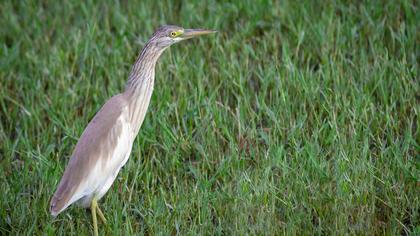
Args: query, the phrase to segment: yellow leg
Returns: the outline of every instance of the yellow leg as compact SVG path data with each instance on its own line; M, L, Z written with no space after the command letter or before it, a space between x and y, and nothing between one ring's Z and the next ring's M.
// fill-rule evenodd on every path
M103 224L107 225L106 224L106 218L105 218L103 213L99 207L99 205L97 205L97 212L99 216L99 218L102 220Z
M94 236L98 236L98 230L96 214L97 205L97 201L94 197L91 203L91 210L93 221L94 232Z

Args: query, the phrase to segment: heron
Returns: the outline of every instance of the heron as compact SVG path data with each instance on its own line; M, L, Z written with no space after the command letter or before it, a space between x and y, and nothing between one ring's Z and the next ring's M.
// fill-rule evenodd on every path
M130 155L134 141L144 120L150 101L154 87L155 66L163 51L175 43L198 36L217 32L213 30L197 29L185 29L179 26L165 25L156 30L140 52L134 64L123 92L112 97L105 103L88 124L78 140L60 181L50 203L50 212L54 217L74 203L82 207L91 209L94 232L94 235L98 236L97 215L106 226L106 219L98 204L98 200L102 198L111 186L120 170L126 163Z

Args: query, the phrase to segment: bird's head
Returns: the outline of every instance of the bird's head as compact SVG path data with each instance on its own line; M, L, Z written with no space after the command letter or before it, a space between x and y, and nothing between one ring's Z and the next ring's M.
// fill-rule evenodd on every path
M213 33L217 32L213 30L197 29L185 29L181 27L177 26L170 25L167 25L160 27L153 35L149 42L154 44L158 47L162 48L163 49L168 47L178 42L195 37L212 33Z

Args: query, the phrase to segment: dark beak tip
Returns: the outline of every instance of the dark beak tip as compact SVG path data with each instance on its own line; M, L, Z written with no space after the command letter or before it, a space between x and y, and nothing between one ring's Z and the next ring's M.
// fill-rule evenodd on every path
M185 38L190 38L198 36L210 34L219 32L215 30L203 29L186 29L184 35Z

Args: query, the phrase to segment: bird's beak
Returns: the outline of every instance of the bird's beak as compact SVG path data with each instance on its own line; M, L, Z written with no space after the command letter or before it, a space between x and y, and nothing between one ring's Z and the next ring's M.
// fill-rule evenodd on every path
M194 37L209 34L218 32L214 30L196 29L185 29L182 35L180 35L180 38L185 39L193 38Z

